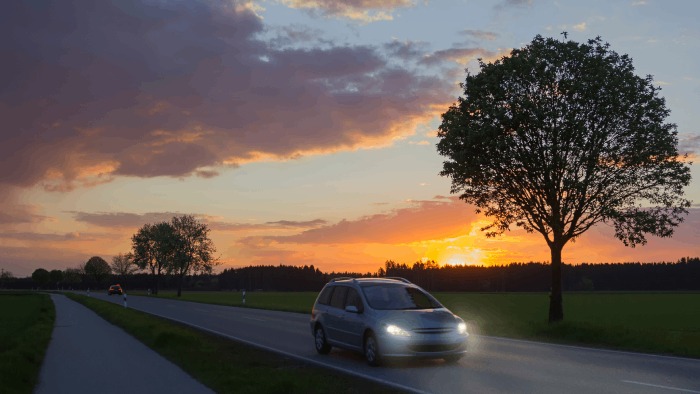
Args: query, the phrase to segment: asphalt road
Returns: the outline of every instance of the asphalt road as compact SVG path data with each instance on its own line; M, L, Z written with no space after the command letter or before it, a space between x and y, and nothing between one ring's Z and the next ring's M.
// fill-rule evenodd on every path
M266 349L392 385L410 392L445 393L693 393L700 394L700 360L612 351L482 336L471 335L468 355L455 365L447 364L439 360L418 361L376 368L366 365L359 354L336 349L326 356L318 355L315 351L309 325L309 316L303 314L221 306L155 298L128 296L128 307L161 316ZM122 304L122 297L93 294L92 296Z

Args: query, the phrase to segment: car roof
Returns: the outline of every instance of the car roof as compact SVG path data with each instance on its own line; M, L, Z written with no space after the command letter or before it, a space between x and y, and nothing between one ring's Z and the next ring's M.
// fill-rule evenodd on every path
M372 278L356 278L343 277L331 279L330 283L354 283L363 286L369 285L384 284L412 285L414 284L404 278L394 277Z

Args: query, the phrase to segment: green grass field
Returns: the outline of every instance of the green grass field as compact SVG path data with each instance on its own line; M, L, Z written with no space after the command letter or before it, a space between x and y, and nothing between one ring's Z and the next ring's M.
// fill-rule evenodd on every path
M700 358L700 293L591 293L564 293L564 322L552 325L547 323L548 295L543 293L433 293L443 304L467 321L471 332L478 334L592 346ZM243 306L241 292L184 292L181 300L207 303L309 313L317 293L307 292L284 293L276 292L248 292ZM173 292L162 292L158 297L177 298Z
M55 319L55 310L53 304L48 295L44 294L12 292L0 292L0 392L7 393L31 393L36 385L43 360L52 332Z

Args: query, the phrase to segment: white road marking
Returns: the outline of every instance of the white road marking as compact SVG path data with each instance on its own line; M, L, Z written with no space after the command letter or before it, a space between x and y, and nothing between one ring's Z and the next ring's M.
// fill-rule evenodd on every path
M494 336L470 334L476 338L480 337L498 340L506 342L512 342L519 343L540 345L549 347L574 349L602 353L607 353L625 355L654 358L657 359L663 359L683 361L694 360L694 359L687 357L662 355L649 353L609 349L571 345L543 342L532 340L520 339Z
M664 389L669 390L691 393L700 394L700 391L693 390L673 387L653 384L641 382L634 381L622 380L622 382L631 384L635 384L644 386Z

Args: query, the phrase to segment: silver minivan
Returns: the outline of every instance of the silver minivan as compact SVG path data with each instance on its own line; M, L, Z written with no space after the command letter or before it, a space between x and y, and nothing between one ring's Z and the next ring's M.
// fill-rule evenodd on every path
M457 362L466 352L468 334L464 321L443 306L425 290L403 278L337 278L326 284L318 296L312 310L310 324L316 350L321 354L327 354L333 346L362 352L370 366L379 365L383 359L409 357L442 358L449 362Z

